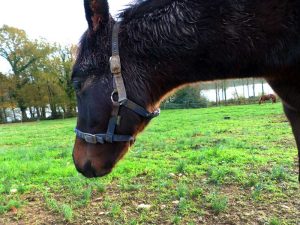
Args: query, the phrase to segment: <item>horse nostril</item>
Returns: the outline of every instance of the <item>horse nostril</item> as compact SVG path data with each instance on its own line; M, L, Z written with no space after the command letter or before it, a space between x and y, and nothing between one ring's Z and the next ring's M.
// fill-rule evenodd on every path
M92 166L92 165L91 161L87 161L84 166L82 171L79 172L82 172L83 175L89 178L96 177L97 177L95 169Z

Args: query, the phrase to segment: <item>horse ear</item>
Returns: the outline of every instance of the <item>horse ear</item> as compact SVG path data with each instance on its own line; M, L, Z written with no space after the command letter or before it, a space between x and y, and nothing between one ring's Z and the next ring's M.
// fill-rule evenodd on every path
M90 30L97 31L99 27L100 26L107 23L109 19L109 8L107 0L84 0L84 4L86 17L89 27Z

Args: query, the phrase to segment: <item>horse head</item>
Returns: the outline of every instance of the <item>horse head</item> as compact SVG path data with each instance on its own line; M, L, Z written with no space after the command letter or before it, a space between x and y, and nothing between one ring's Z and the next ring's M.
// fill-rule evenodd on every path
M77 170L87 177L96 177L105 175L109 173L117 162L122 158L134 141L137 134L142 131L150 119L158 115L159 111L154 109L153 101L151 101L146 92L147 88L139 78L129 71L138 70L131 66L127 66L124 62L124 69L121 69L121 64L118 44L119 26L110 15L107 0L85 0L84 2L87 22L89 27L83 36L79 47L77 59L73 68L72 81L77 96L78 114L75 145L73 151L73 159Z

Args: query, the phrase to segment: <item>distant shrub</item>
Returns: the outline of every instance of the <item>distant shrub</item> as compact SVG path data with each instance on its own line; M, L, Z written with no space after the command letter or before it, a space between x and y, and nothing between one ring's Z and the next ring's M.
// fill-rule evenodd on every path
M165 101L163 102L162 107L164 109L173 109L192 108L207 108L209 103L209 101L205 96L201 94L200 89L199 87L189 86L183 89L182 89L177 92L172 96Z

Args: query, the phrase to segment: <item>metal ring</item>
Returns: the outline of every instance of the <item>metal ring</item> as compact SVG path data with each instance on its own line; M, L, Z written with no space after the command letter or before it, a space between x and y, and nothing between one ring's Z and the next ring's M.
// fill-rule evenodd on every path
M115 90L111 93L111 100L113 104L119 104L118 99L116 100L114 100L114 95L116 94L119 99L118 92L119 91Z

